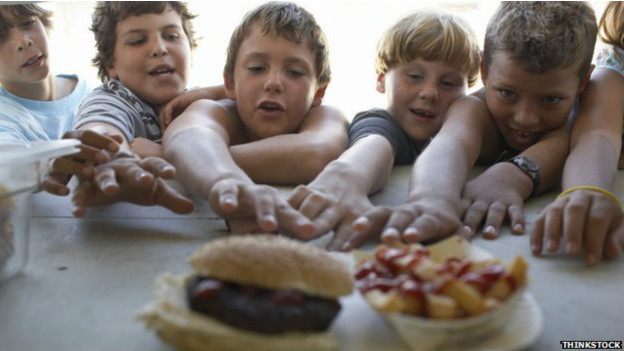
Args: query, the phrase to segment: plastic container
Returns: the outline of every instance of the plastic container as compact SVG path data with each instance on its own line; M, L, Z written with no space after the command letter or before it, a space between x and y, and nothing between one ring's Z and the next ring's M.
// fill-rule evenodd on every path
M41 183L43 171L47 165L49 159L75 153L79 151L76 146L81 143L77 140L69 140L62 140L27 143L0 143L0 283L20 272L26 264L28 253L28 245L30 210L30 198L32 193L38 189Z

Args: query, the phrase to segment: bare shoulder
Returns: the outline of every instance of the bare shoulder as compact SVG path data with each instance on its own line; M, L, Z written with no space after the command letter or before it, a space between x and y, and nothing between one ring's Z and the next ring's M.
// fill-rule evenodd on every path
M301 131L320 128L323 126L334 129L338 126L342 125L346 129L348 125L348 121L345 114L339 109L335 107L326 105L319 105L310 109L303 120L299 129Z

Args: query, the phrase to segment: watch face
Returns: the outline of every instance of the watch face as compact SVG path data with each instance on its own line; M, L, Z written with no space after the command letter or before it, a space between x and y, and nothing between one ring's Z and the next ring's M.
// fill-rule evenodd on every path
M539 165L537 164L532 160L527 158L521 157L516 159L516 160L520 166L531 172L539 172Z

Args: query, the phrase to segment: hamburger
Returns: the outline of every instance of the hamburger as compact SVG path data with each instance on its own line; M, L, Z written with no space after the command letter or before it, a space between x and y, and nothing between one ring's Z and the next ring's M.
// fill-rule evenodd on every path
M194 272L186 276L176 277L169 274L160 275L156 282L156 300L138 315L148 326L156 330L161 338L180 349L192 350L331 350L338 346L328 329L340 310L339 296L351 294L353 287L352 275L346 264L335 256L320 248L282 237L262 234L229 237L209 242L196 251L189 260Z

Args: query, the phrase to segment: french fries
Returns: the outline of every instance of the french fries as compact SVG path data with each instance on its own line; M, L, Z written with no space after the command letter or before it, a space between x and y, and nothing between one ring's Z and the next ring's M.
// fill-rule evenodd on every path
M455 255L442 259L438 251L433 256L427 248L417 244L408 246L394 247L380 246L375 250L373 258L365 259L358 264L356 273L357 287L374 308L383 313L402 313L438 319L452 319L476 315L498 307L518 289L527 283L528 262L521 256L517 256L506 265L498 259L492 259L476 261L470 260L463 255Z

